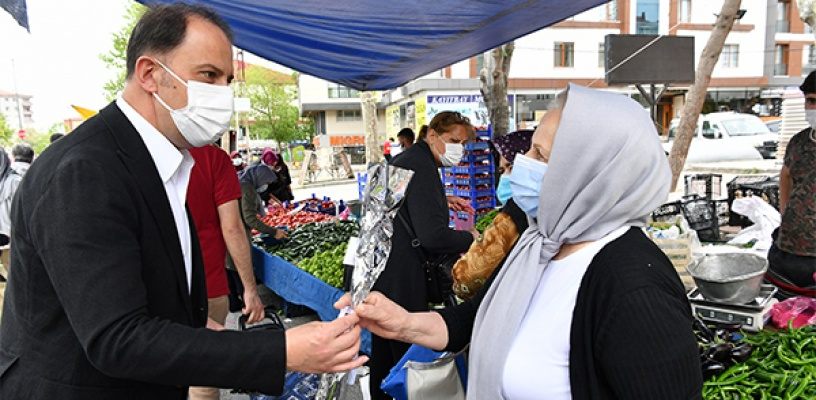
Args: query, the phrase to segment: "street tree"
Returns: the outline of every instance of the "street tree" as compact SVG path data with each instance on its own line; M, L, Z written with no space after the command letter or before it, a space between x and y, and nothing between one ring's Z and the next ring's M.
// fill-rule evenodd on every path
M741 0L725 0L715 23L708 41L701 54L696 71L695 80L688 93L682 110L676 138L672 147L669 158L672 174L671 191L675 189L686 160L698 119L704 103L713 70L718 60L726 38L730 32L736 19L740 6Z
M514 48L514 42L510 42L484 53L484 58L483 67L480 73L480 89L486 106L493 131L493 137L499 137L504 135L508 132L509 118L509 107L507 96L508 77Z
M0 142L4 143L8 143L12 138L14 133L14 129L9 126L7 122L6 118L4 114L0 113Z
M116 74L114 78L105 83L103 88L108 101L113 101L124 88L126 77L126 52L128 40L135 25L147 8L139 3L133 2L128 8L125 14L125 25L117 32L113 33L112 38L112 48L106 53L99 56L109 69L113 70Z
M251 127L252 132L261 138L275 140L281 149L279 144L309 137L308 124L301 121L298 108L294 104L297 97L297 88L293 83L297 81L291 76L260 67L251 65L245 71L246 80L244 89L246 97L250 99L251 107L250 116L254 121Z

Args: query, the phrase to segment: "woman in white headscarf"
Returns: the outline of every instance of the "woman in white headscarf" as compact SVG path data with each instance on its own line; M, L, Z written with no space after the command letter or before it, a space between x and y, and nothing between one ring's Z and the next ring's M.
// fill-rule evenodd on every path
M527 213L531 223L504 264L477 296L461 305L438 312L408 313L377 292L356 309L363 326L380 336L418 344L435 349L457 351L469 344L468 399L700 399L702 379L690 308L682 284L669 260L641 231L648 214L667 199L671 173L651 120L638 103L624 96L570 85L562 108L548 112L534 134L531 151L515 161L511 179L514 201Z

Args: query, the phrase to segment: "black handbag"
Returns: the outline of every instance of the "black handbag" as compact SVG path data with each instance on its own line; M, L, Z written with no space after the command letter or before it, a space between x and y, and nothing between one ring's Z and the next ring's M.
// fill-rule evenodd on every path
M443 304L448 306L457 304L453 290L452 267L460 257L458 254L442 254L432 259L427 256L421 246L421 243L408 222L402 214L398 211L397 216L405 228L411 240L411 247L415 249L423 266L425 274L427 298L429 303L438 304Z

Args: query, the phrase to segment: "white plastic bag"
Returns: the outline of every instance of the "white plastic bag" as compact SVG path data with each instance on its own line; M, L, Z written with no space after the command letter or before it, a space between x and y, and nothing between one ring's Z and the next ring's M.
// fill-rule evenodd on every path
M753 249L758 250L769 250L772 243L772 233L781 224L781 215L777 210L757 196L739 198L734 200L731 207L732 211L745 216L755 224L740 231L728 244L740 246L755 241Z

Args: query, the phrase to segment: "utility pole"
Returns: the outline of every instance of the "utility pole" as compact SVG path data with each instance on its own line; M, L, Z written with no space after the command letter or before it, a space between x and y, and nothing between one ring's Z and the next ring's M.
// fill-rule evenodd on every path
M12 70L12 74L14 94L16 102L18 119L18 131L24 129L23 124L23 116L21 103L17 85L16 76L15 62L13 58L11 60Z

